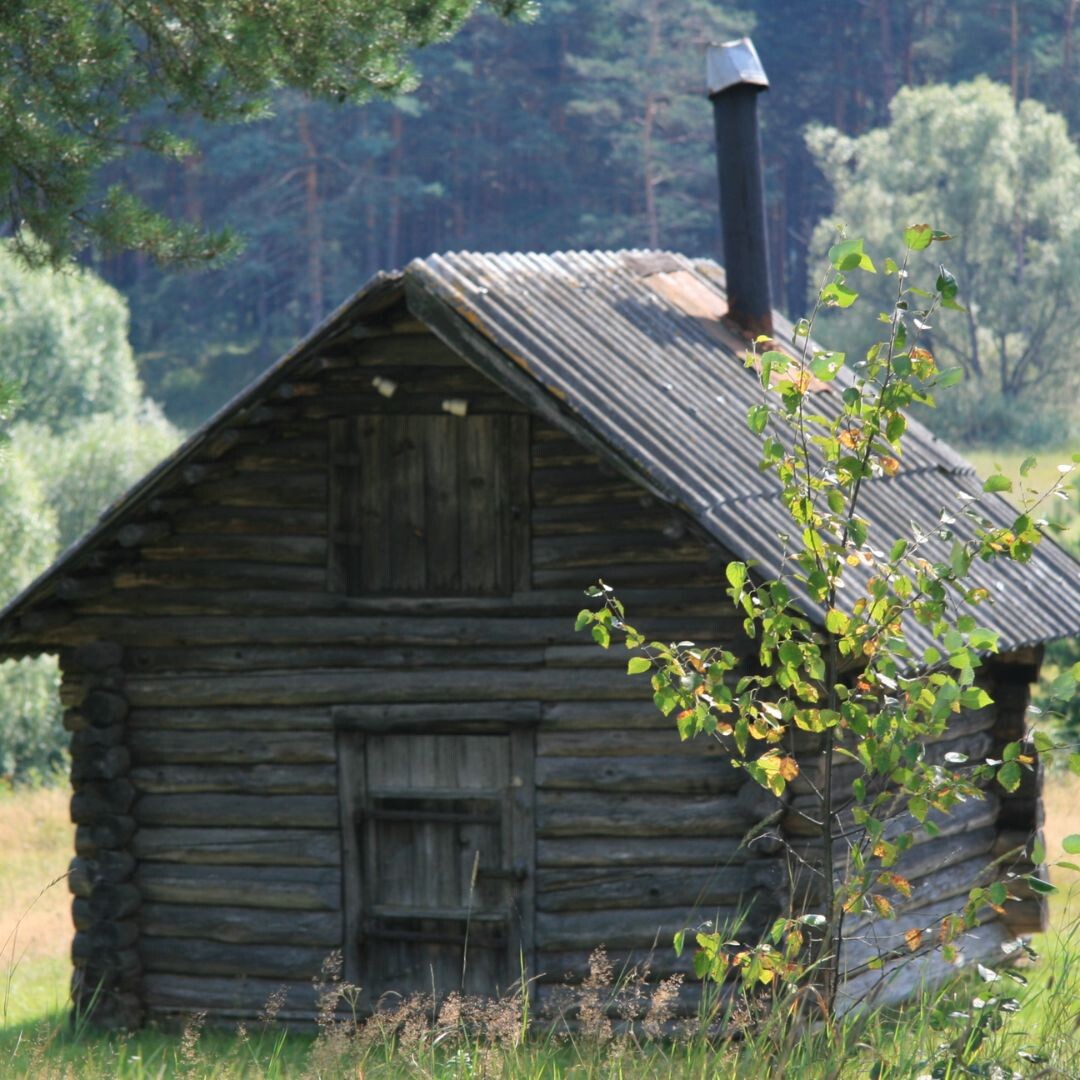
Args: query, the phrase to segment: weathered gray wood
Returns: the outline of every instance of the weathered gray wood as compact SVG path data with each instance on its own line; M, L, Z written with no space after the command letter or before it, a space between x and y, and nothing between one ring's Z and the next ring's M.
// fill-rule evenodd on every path
M290 509L325 509L327 483L325 471L309 467L305 470L295 470L278 473L265 472L241 474L203 482L192 487L191 492L198 501L218 506L243 507L282 507Z
M135 913L141 905L141 895L137 887L131 884L100 882L94 885L88 898L90 913L96 920L123 919Z
M128 726L132 731L153 730L261 731L270 732L286 731L292 733L329 731L332 726L329 708L305 709L298 707L273 708L265 707L246 708L238 707L221 709L147 708L134 711L128 716ZM245 757L240 760L251 760Z
M143 978L143 990L147 1007L151 1014L189 1016L197 1012L206 1012L212 1016L223 1018L237 1018L249 1020L263 1010L272 996L285 991L285 1002L278 1015L283 1020L313 1021L316 1015L316 993L310 980L284 981L277 979L262 979L228 975L217 977L205 977L176 974L158 974L148 971Z
M108 690L93 690L87 693L79 705L79 711L89 724L95 727L104 728L123 722L129 712L129 702L125 696Z
M130 677L124 692L134 707L151 706L333 704L360 701L403 702L481 700L560 700L565 698L631 700L642 696L642 687L620 672L559 670L488 670L478 668L432 671L422 680L410 672L358 669L347 671L313 669L301 672L245 675Z
M213 730L212 713L206 730L179 731L168 728L161 729L139 728L131 732L128 743L136 765L159 764L186 764L190 763L251 765L264 764L332 764L335 760L333 737L329 731L247 731Z
M128 844L136 830L136 822L132 816L120 814L99 815L90 825L80 825L76 832L76 847L79 851L79 830L85 830L83 844L91 846L98 854L104 849L122 849Z
M131 522L120 527L116 534L116 541L123 547L127 548L138 547L159 541L170 535L173 528L168 520L152 520L140 522Z
M699 584L722 588L726 582L721 564L709 562L675 564L659 561L661 554L658 550L656 563L611 563L587 569L578 568L534 570L532 580L535 588L565 589L574 587L585 588L600 578L618 586L621 599L629 586L638 588L682 585L689 581Z
M131 808L137 793L133 785L126 779L99 782L91 781L81 785L74 793L71 800L71 821L76 824L92 824L100 817L113 814L124 814Z
M142 555L145 560L175 562L183 559L198 562L205 560L248 561L259 563L277 563L310 566L322 566L326 560L326 544L324 538L317 536L305 536L233 534L201 534L187 533L170 543L161 543L143 548Z
M228 944L218 941L194 938L156 937L144 932L139 941L139 954L146 972L198 975L228 975L238 979L250 976L289 979L309 979L318 975L322 964L330 950L324 947L306 947L283 944Z
M531 503L529 490L531 417L527 415L510 416L506 429L507 445L507 471L508 519L510 554L510 586L513 590L524 591L531 588L532 554Z
M745 862L767 862L751 847L742 846L741 839L732 837L627 837L620 841L606 837L572 836L540 839L537 843L537 866L543 868L565 868L617 866L718 866L739 865Z
M130 779L142 793L160 793L230 792L237 794L332 794L336 792L336 771L332 764L281 765L277 764L239 765L159 765L140 766L131 770Z
M694 758L684 756L648 757L619 756L608 759L593 757L572 758L566 757L541 758L537 763L537 783L540 788L558 790L628 792L666 792L693 795L730 793L738 790L746 781L745 771L734 768L727 759L710 756Z
M72 905L73 918L81 948L87 957L94 953L103 953L131 948L137 941L139 934L139 924L133 919L118 920L102 919L94 914L88 901L77 898Z
M415 730L429 732L441 731L462 733L466 731L490 732L537 725L540 719L540 703L532 701L511 701L507 702L471 702L332 706L331 711L335 727L340 730L371 733Z
M603 868L543 869L537 873L537 908L542 911L567 911L614 910L661 905L684 905L688 907L737 906L758 889L778 890L784 884L780 862L758 860L732 866L684 866L659 869L653 866Z
M198 865L229 865L321 867L338 867L340 863L340 835L337 827L325 830L255 827L249 828L201 827L152 827L144 824L133 837L132 850L139 859Z
M339 913L265 908L214 906L158 903L144 903L138 914L139 928L143 934L161 938L197 938L232 944L275 944L288 943L289 946L340 948L342 944L342 921Z
M111 780L127 775L131 760L129 751L126 746L116 745L107 748L82 745L73 758L70 775L73 781L90 780Z
M680 541L658 540L656 533L631 531L616 534L552 536L535 539L532 546L534 565L539 568L551 568L555 567L588 569L600 566L621 566L637 563L656 563L661 558L666 562L677 563L709 564L715 557L712 551L696 539L685 539Z
M63 576L56 583L55 594L63 600L77 600L99 596L109 591L113 585L110 577L106 575L82 575Z
M338 815L337 800L334 796L312 795L276 795L272 796L202 793L187 795L142 795L134 807L134 815L139 825L166 825L176 827L201 826L231 826L299 828L336 828Z
M509 956L508 971L514 973L516 955L519 978L526 979L535 974L535 922L538 886L536 868L536 831L535 808L536 782L535 729L520 729L510 733L510 774L508 795L509 819L504 826L508 832L508 868L518 881L511 897L516 917L511 923L511 931L507 945Z
M341 906L341 873L337 867L300 867L277 865L264 866L173 863L142 859L134 877L145 903L219 905L235 907L289 909L319 911L338 911Z
M750 808L736 795L682 797L671 795L645 794L641 795L539 790L537 797L537 832L544 838L558 836L609 836L628 837L651 836L742 836L757 819Z
M72 663L74 667L84 669L88 671L103 671L119 667L123 658L124 650L122 646L115 642L100 640L84 643L74 650L72 656Z
M130 670L142 673L181 673L185 671L241 672L341 668L418 668L426 671L434 668L491 666L524 668L541 666L546 658L543 648L518 646L509 648L467 647L316 645L292 645L288 646L193 646L171 649L152 649L134 648L130 650Z
M327 533L327 513L325 509L287 509L283 508L198 506L187 509L175 518L174 529L177 539L188 533L234 534L275 534L279 532L297 536L306 535L321 536Z
M727 760L727 753L718 739L703 736L687 740L681 740L672 720L664 717L648 702L657 720L656 729L631 727L613 727L579 730L551 729L555 725L546 724L538 734L538 755L543 758L571 757L576 758L657 757L713 761ZM605 719L614 715L616 720L622 716L622 707L607 707Z
M538 912L536 919L537 950L582 950L604 945L611 949L624 948L650 948L653 944L668 943L677 930L698 926L710 919L721 927L735 924L741 910L734 907L702 910L682 906L628 909L615 916L606 911L574 912ZM741 936L748 936L761 931L775 912L775 907L764 894L759 892L740 930Z
M239 590L249 588L273 588L285 590L319 590L325 585L325 571L324 567L292 564L199 560L201 561L148 562L116 571L112 581L113 586L118 589L183 589L187 588Z
M561 731L577 733L583 731L606 731L620 732L624 743L632 745L640 732L662 733L665 739L672 730L672 721L662 715L647 694L638 699L619 703L571 700L560 702L542 703L542 728L544 732ZM628 676L626 682L633 683ZM611 744L615 745L615 735Z

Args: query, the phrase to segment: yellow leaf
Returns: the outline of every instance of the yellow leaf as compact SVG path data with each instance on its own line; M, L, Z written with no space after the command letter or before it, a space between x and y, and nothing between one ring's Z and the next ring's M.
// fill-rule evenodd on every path
M916 951L922 943L923 934L921 930L916 928L912 928L907 931L904 936L908 947L912 952Z
M789 756L781 759L779 765L779 774L787 781L792 781L799 775L799 766L795 759Z
M878 459L883 472L888 476L895 476L900 470L901 464L897 458L890 456L884 456Z
M855 449L858 443L859 437L859 432L855 429L845 429L839 433L838 439L843 446L849 449Z
M887 918L894 917L894 910L892 905L887 898L879 894L872 894L871 899L874 906L882 917Z
M909 881L900 875L892 873L889 877L889 881L894 889L906 898L912 897L912 887Z

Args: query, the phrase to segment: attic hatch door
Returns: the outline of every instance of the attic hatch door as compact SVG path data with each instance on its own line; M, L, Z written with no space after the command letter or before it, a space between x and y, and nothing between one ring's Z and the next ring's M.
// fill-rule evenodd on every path
M330 587L351 596L375 594L466 595L508 595L524 561L515 521L522 518L521 507L513 507L514 448L527 453L527 436L522 436L522 417L501 414L457 416L453 415L366 414L333 421L330 430Z
M384 993L430 992L499 995L517 985L522 933L520 887L528 872L513 794L521 783L516 758L528 749L518 734L426 734L412 733L350 736L355 859L359 871L358 894L346 903L358 979L372 1004Z

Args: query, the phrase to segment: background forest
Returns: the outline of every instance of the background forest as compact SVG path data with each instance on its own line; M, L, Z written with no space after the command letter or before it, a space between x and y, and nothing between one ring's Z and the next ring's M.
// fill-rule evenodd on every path
M480 13L453 40L418 53L419 89L410 95L360 106L315 102L292 90L277 93L272 117L241 125L180 124L199 151L178 163L148 154L126 157L107 169L103 184L121 182L156 209L213 230L231 225L247 245L230 263L200 272L161 268L143 253L89 254L82 275L49 276L0 258L0 374L22 393L0 492L0 539L7 557L0 588L7 597L88 526L107 501L380 269L396 268L430 251L658 247L722 259L711 114L702 89L704 45L751 32L772 85L761 107L775 304L796 318L817 286L815 265L837 220L879 243L925 212L959 237L949 252L970 311L957 337L936 344L969 374L955 408L930 419L943 434L967 447L1059 446L1075 441L1077 378L1070 345L1080 327L1080 110L1075 57L1079 0L544 0L534 23L513 23ZM0 668L6 715L21 718L0 731L0 776L45 769L59 762L63 740L52 699L54 668L46 660ZM146 114L148 129L166 118Z

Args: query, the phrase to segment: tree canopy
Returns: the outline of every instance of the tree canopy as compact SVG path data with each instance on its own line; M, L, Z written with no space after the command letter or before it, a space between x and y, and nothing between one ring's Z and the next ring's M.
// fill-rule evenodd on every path
M37 0L28 4L4 5L0 15L0 178L9 224L26 259L57 265L92 242L106 248L137 248L169 262L200 262L228 250L233 240L227 231L207 233L191 221L178 226L121 183L104 188L96 180L103 165L137 150L180 159L194 152L191 142L176 133L176 119L193 115L208 121L243 121L267 114L270 91L287 87L343 102L362 101L374 93L403 92L414 84L409 50L451 36L472 13L479 0L254 0L177 0L164 4L148 0ZM526 0L486 0L504 15L527 10ZM146 113L154 105L159 109L153 120Z
M828 247L837 221L875 245L910 222L923 221L934 211L941 227L956 237L943 259L964 284L962 317L935 325L929 339L939 359L965 369L967 389L960 404L946 413L950 435L980 438L1017 430L1018 404L1041 402L1046 409L1071 396L1077 385L1071 341L1080 327L1080 215L1080 155L1069 137L1064 119L1034 100L1015 103L1008 87L982 78L963 84L902 89L891 103L888 124L853 138L833 128L812 128L807 137L816 161L830 183L835 201L833 213L819 226L816 247ZM855 332L864 334L880 308L866 304ZM869 294L884 302L883 287Z

